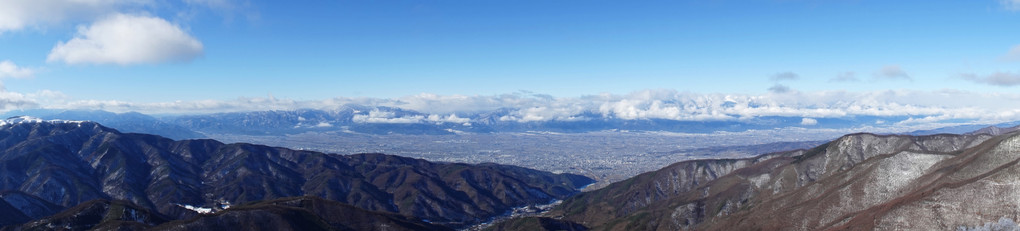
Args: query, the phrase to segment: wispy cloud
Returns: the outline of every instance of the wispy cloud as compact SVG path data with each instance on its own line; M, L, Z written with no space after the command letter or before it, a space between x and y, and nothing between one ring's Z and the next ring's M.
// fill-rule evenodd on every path
M132 7L149 5L155 3L155 1L149 0L91 0L87 1L65 0L9 0L5 1L0 1L0 33L35 27L44 27L48 25L58 24L67 21L74 21L81 20L88 21L101 16L116 12L124 7Z
M1012 61L1020 61L1020 45L1017 45L1008 50L1006 54L1002 56L1002 59Z
M189 61L201 55L203 51L203 44L179 27L163 19L154 17L117 14L96 22L89 27L80 27L75 37L67 42L58 43L52 50L47 59L49 61L58 61L70 64L118 64L122 65L146 63L155 63Z
M217 12L224 16L226 20L230 21L238 14L245 17L249 20L257 20L260 16L259 12L255 8L250 0L183 0L184 3L194 9L209 9ZM181 12L181 15L187 18L192 17L196 14L195 10L188 12Z
M909 74L903 70L897 65L888 65L879 70L875 75L876 80L908 80L912 81L913 80Z
M829 80L829 82L860 82L860 81L859 77L858 79L855 72L844 72L838 74L834 77Z
M791 92L792 89L787 86L780 84L776 84L766 90L773 93L780 94Z
M970 81L977 83L999 86L1007 87L1020 85L1020 74L1008 72L998 72L985 76L980 76L976 74L964 74L960 75L961 78Z
M798 74L792 72L786 71L788 72L784 72L778 73L770 77L770 80L777 82L780 81L793 80L797 80L800 78Z
M1007 10L1014 11L1020 11L1020 0L999 0L1000 4Z

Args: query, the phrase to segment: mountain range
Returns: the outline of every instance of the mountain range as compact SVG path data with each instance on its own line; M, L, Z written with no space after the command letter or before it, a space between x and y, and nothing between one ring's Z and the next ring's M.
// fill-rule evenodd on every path
M686 160L587 192L577 190L595 181L579 175L557 174L508 165L441 163L383 154L340 155L240 143L228 144L209 139L173 140L154 135L121 132L94 122L15 117L0 121L0 222L5 230L74 230L97 229L140 230L215 230L240 228L272 230L451 230L485 222L516 207L563 201L549 211L538 216L512 218L489 226L489 230L859 230L887 229L902 230L935 230L1017 226L1020 188L1020 127L989 127L961 134L908 135L850 134L812 148L768 153L749 158Z
M516 207L547 203L577 193L577 189L595 181L582 176L550 173L507 165L442 163L382 154L337 155L240 143L226 144L213 140L175 140L147 134L125 133L88 121L45 120L30 117L14 117L0 121L0 212L0 225L7 225L9 229L71 229L105 227L149 228L173 220L178 220L174 227L191 227L180 219L214 226L233 223L255 224L265 217L276 217L274 225L296 224L293 219L313 220L330 229L345 229L384 220L405 227L458 227L478 223ZM356 211L362 224L342 224L343 211ZM264 201L283 198L290 201ZM338 206L317 207L325 203ZM217 212L213 217L202 215Z
M95 121L125 132L155 134L174 139L192 139L205 138L212 134L241 135L282 135L312 132L336 132L343 133L437 135L466 133L528 132L533 131L567 133L576 133L611 130L636 131L658 131L688 133L738 132L753 130L769 130L779 128L809 128L842 129L865 127L881 127L911 118L903 116L854 116L835 118L815 118L808 120L799 116L772 116L727 120L630 119L607 116L592 112L578 114L565 119L521 119L518 111L507 108L478 112L465 113L433 114L392 107L379 106L345 105L337 108L215 113L208 114L151 116L135 112L117 113L102 111L40 109L10 111L0 116L14 116L25 115L47 119L80 120ZM966 125L938 130L917 131L912 135L934 134L939 132L973 130L984 126ZM999 124L999 126L1018 125L1014 122Z

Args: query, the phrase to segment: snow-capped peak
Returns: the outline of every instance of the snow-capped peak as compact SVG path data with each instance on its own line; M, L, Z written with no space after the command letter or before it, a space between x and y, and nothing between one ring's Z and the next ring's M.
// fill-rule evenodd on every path
M0 126L25 123L41 123L45 122L50 123L81 123L86 121L62 120L44 120L40 118L29 116L14 116L4 120L0 120Z

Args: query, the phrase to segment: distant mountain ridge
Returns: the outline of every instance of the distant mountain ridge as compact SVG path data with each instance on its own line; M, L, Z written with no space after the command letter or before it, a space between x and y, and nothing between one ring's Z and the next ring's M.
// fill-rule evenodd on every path
M344 133L441 135L462 133L535 132L577 133L612 130L631 131L657 131L691 133L734 132L753 130L767 130L779 128L816 128L843 129L864 126L880 126L875 123L887 124L910 118L901 116L884 117L876 116L855 116L839 118L812 118L809 123L801 116L772 116L727 120L629 119L603 115L595 112L585 112L566 118L556 118L526 119L516 114L517 110L506 108L480 112L440 114L432 114L392 107L353 105L346 105L331 109L309 109L239 112L186 115L170 115L155 117L134 112L116 113L101 111L57 110L22 110L7 112L5 116L27 115L48 119L86 120L95 121L126 132L155 134L174 139L187 139L202 138L209 134L258 135L281 135L311 132L339 132Z
M556 174L512 166L489 164L477 165L429 162L424 160L379 154L361 154L344 156L248 144L226 144L211 140L188 140L176 141L153 135L120 132L93 122L52 120L24 117L15 117L0 122L0 192L0 214L6 214L0 225L13 225L51 215L60 209L70 208L90 200L123 200L127 204L170 219L188 218L197 214L196 207L216 212L226 205L298 196L314 196L347 204L369 211L391 212L453 226L472 224L502 213L513 207L544 203L576 193L578 188L593 182L590 178L568 174Z
M904 133L906 135L913 135L918 136L923 135L946 134L970 134L987 133L992 135L996 135L1009 132L1006 132L1013 130L1020 126L1020 121L1014 121L1016 122L1011 122L989 125L985 124L963 125L952 126L927 130L921 130Z
M177 140L190 139L206 138L206 136L189 128L174 124L149 115L142 114L137 112L115 113L98 110L51 110L41 109L39 110L27 110L11 111L4 114L3 118L22 116L30 116L48 120L67 120L90 121L96 122L108 127L114 128L121 132L153 134Z

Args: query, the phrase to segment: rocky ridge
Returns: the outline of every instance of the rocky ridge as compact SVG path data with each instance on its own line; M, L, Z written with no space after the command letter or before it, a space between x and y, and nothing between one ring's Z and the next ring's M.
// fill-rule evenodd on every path
M857 230L886 229L952 229L978 226L1003 219L1017 220L1019 203L1009 198L1017 198L1016 189L1020 189L1020 137L1016 132L993 136L985 132L963 135L944 134L921 136L851 134L812 149L765 154L756 158L717 160L699 160L682 162L567 199L548 216L579 223L596 230L734 230L764 229L801 230L850 229Z

